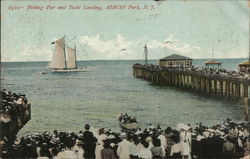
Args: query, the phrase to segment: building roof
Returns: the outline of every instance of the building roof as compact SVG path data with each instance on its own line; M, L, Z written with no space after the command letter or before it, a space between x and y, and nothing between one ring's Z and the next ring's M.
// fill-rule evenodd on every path
M206 65L221 65L221 62L213 60L205 62Z
M240 66L250 66L250 61L245 61L247 62L243 62L238 65Z
M160 61L164 61L175 60L193 60L191 58L184 56L176 54L173 54L164 58L160 59Z

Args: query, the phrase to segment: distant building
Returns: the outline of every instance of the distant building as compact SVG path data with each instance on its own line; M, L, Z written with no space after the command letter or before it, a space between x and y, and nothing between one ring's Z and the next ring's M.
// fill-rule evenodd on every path
M247 72L246 73L250 71L250 61L245 61L247 62L243 62L238 65L238 67L239 71L243 72Z
M192 66L192 59L188 57L182 56L177 54L173 54L171 55L166 57L159 60L159 63L160 67L180 67L187 68Z
M215 69L215 68L219 69L219 68L222 63L218 61L212 60L205 62L205 67L207 68L211 68Z

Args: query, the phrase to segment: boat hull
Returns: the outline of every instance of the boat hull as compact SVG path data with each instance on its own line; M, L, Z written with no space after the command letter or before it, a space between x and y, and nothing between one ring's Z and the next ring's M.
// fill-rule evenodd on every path
M131 123L126 123L128 124L119 123L121 127L121 128L129 130L134 130L138 129L139 125L139 123L135 122Z
M59 70L53 70L53 72L65 72L63 73L70 72L86 72L91 71L94 69L92 68L76 68L78 69L73 69Z

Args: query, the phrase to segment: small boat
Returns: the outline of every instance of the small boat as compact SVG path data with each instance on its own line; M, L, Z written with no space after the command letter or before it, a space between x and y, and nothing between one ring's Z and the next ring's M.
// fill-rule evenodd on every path
M49 73L44 71L43 72L39 72L41 73L39 74L46 75Z
M50 68L54 70L51 72L65 72L63 73L70 72L87 72L93 70L93 68L83 67L78 67L77 63L76 50L76 44L74 48L73 48L66 44L65 40L65 36L61 38L50 44L55 44L55 47L53 56L51 61L48 66Z
M121 114L118 119L120 127L125 130L131 131L136 130L139 128L139 124L136 118L134 116L133 118L126 113L125 114Z

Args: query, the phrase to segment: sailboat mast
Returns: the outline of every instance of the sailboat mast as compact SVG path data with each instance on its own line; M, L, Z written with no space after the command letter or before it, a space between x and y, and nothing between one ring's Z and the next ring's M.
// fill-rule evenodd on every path
M66 51L65 42L66 38L65 40L65 34L64 37L64 46L63 44L64 50L64 58L65 56L64 60L65 64L65 68L67 69L67 64L66 55Z
M145 65L148 65L148 54L147 45L145 43L144 49L145 61Z
M77 61L76 58L77 60L76 55L77 57L76 48L76 36L75 39L75 48L74 46L75 54L75 64L77 69Z
M214 61L214 49L212 47L212 61Z
M249 9L248 7L249 16L249 20L250 18L250 0L249 0L248 5ZM250 61L250 37L249 38L249 63ZM249 27L248 25L249 29L249 34L248 35L250 36L250 19L249 21Z

